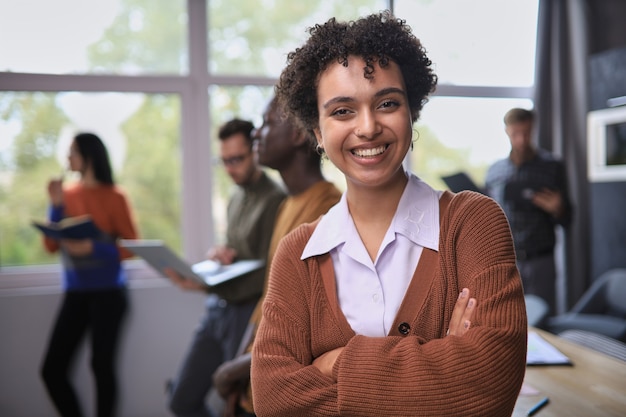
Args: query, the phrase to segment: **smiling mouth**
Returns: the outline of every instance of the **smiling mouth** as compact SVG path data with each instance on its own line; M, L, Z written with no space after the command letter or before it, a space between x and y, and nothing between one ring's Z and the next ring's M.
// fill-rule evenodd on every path
M388 147L388 145L382 145L380 146L375 148L367 149L356 149L351 151L353 155L363 158L370 158L375 157L385 152L385 151Z

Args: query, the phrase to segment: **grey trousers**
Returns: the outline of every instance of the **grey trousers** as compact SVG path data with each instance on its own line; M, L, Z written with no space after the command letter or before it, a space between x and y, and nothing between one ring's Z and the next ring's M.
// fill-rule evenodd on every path
M257 300L239 304L230 304L214 295L209 295L206 302L206 313L195 333L176 379L169 384L169 408L177 417L215 417L207 404L209 391L211 390L213 373L222 363L233 358L236 352L251 315L256 305Z
M525 260L518 260L517 264L521 277L525 294L532 294L540 297L548 303L549 307L548 315L554 315L556 311L556 272L555 259L553 254L549 254Z

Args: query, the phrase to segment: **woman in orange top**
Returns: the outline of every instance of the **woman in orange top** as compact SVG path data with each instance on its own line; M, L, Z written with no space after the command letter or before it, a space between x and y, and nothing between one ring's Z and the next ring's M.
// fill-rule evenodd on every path
M55 222L73 216L90 215L100 232L99 235L84 239L68 239L56 240L44 238L45 248L51 252L60 251L63 267L63 277L64 297L50 338L41 373L48 392L56 408L62 416L83 416L69 377L68 371L79 345L88 332L91 338L91 366L95 378L97 395L97 417L113 416L117 397L117 385L114 365L122 321L127 310L126 275L120 261L132 255L128 252L119 248L116 243L118 238L133 239L138 237L137 227L125 194L115 185L107 150L100 138L92 133L79 133L73 140L68 157L70 170L80 173L81 178L78 183L64 187L61 180L52 180L47 187L50 201L49 220Z

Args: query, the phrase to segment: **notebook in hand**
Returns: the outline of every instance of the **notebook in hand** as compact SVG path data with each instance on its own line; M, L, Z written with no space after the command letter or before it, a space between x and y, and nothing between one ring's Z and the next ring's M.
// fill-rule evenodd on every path
M33 221L32 225L38 229L47 236L54 239L78 239L95 238L102 234L89 215L71 217L65 218L58 222L49 222Z
M464 171L458 173L446 176L442 176L441 178L449 188L452 192L456 193L461 191L468 190L483 193L483 192Z
M119 244L145 260L165 277L164 268L171 268L186 278L193 279L209 287L213 287L259 269L266 263L262 260L241 260L229 265L222 265L217 262L209 260L204 261L191 265L176 254L160 240L127 240L121 239Z

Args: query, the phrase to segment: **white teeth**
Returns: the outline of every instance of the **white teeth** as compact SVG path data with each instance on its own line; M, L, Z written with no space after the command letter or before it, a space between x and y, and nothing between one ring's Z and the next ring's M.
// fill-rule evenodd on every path
M381 154L385 151L386 147L387 146L383 145L376 148L370 149L359 149L353 150L353 154L360 157L371 157L376 156Z

